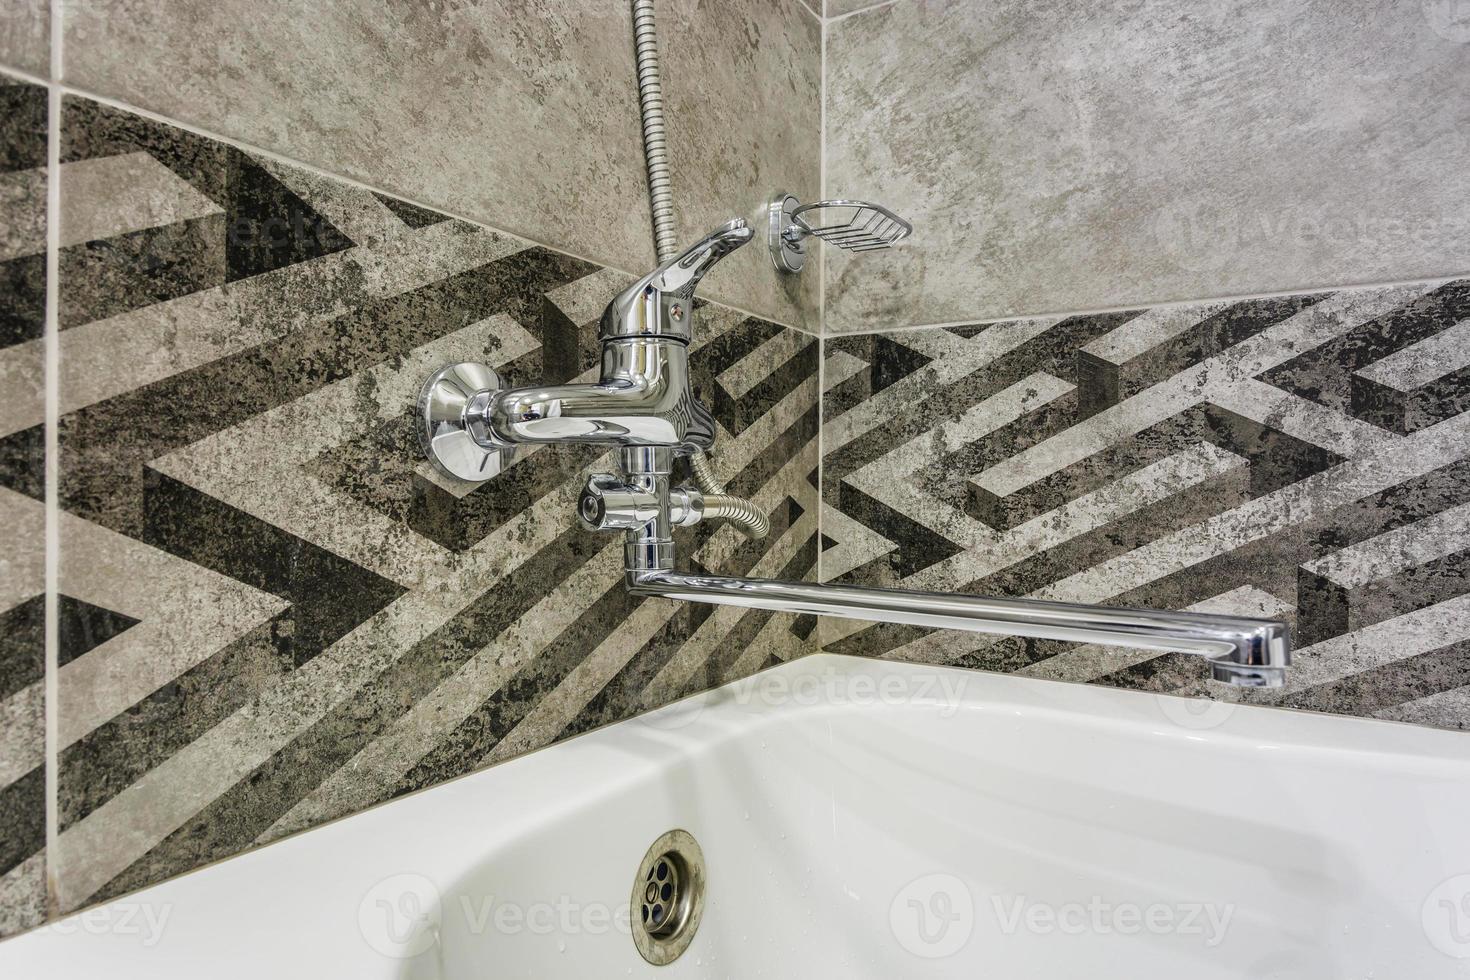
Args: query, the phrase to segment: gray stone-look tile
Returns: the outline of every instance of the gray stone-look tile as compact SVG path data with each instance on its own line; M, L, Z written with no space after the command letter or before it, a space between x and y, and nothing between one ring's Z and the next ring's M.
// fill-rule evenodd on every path
M1452 372L1414 390L1432 424L1408 428L1357 403L1354 382L1366 375L1423 380L1403 367L1415 353L1434 350L1452 362L1470 311L1470 279L834 337L824 341L823 574L829 581L1118 606L1178 609L1280 619L1290 624L1297 654L1283 689L1246 691L1207 681L1201 657L824 619L820 634L828 651L1011 672L1034 677L1410 721L1470 730L1470 404L1470 377Z
M1470 23L1455 19L1456 4L1362 0L1271 3L1173 1L1100 4L1071 0L966 2L903 0L829 24L827 44L826 182L829 195L875 196L915 222L914 240L891 252L827 260L826 327L840 332L1354 283L1454 275L1470 264Z
M628 4L585 0L477 0L446 4L336 0L313 4L268 0L243 6L211 0L68 0L64 9L67 82L97 92L629 271L641 271L652 259Z
M824 7L825 17L837 17L863 10L869 9L877 5L887 2L887 0L825 0Z
M776 274L764 245L764 206L772 193L783 189L805 200L816 199L820 180L821 25L798 0L726 0L701 4L692 0L662 0L658 8L664 88L667 101L673 189L680 241L691 241L734 214L750 217L758 232L758 238L712 273L703 291L711 298L813 330L817 329L817 278L815 265L797 278Z
M62 128L61 183L71 196L62 221L59 460L60 509L57 842L50 852L58 907L71 911L393 797L648 709L811 650L812 631L795 617L634 599L622 585L622 540L581 530L574 507L589 470L611 465L596 447L562 447L525 455L493 481L473 488L432 472L416 442L413 404L426 375L447 362L486 360L514 385L595 378L597 315L626 277L611 270L81 97L66 98ZM691 379L721 428L714 464L732 492L751 497L773 523L769 537L753 543L711 523L678 531L682 559L722 573L804 578L815 569L819 342L811 335L709 303L690 351ZM0 507L13 500L41 511L35 479L0 471ZM0 447L36 445L40 415L15 412L16 430Z
M40 419L44 405L42 336L44 331L46 278L44 230L46 219L47 92L44 88L0 78L0 274L0 938L40 923L46 910L44 627L44 450L39 427L19 433L14 420Z
M50 48L50 0L7 0L0 14L0 67L9 67L45 77L49 74Z

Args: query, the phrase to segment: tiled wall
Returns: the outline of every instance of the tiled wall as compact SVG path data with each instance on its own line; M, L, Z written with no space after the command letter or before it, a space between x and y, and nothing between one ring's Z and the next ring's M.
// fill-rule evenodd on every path
M915 222L914 239L892 252L827 257L824 319L827 331L876 330L1232 296L1433 278L1470 271L1470 23L1463 3L1410 0L898 0L880 5L828 0L829 14L867 8L826 24L825 192L829 196L875 197Z
M247 26L233 4L104 2L63 6L66 76L49 87L61 110L49 125L60 168L48 174L48 86L48 75L43 3L33 30L1 34L0 237L0 675L0 935L637 712L813 649L813 624L783 615L629 599L621 582L621 541L581 531L572 507L587 472L614 467L610 455L550 448L522 454L509 472L477 490L443 479L421 459L411 413L422 378L446 361L484 359L514 383L595 378L595 321L609 297L652 261L626 4L389 5L254 6ZM814 296L782 292L768 267L717 269L707 284L737 307L705 306L691 358L697 391L720 423L716 471L771 515L772 534L759 543L714 524L680 532L682 553L695 568L798 578L815 575L819 344L806 325ZM688 187L687 232L756 206L763 180L815 190L819 19L801 2L711 10L667 0L659 16L709 35L710 72L668 54L666 91L687 144L675 156L677 194ZM55 350L56 561L54 702L45 704L46 355ZM793 113L739 134L726 134L730 103L752 99ZM47 178L54 182L55 333L46 333ZM757 180L740 159L771 152ZM763 59L786 68L778 76L748 70ZM56 767L46 762L48 707ZM484 225L428 209L426 199Z
M1470 25L1463 5L1372 0L1245 3L904 0L826 0L825 193L882 200L915 222L913 238L891 252L825 257L822 568L825 579L962 592L1268 616L1292 623L1298 650L1286 689L1249 693L1206 681L1198 657L825 621L819 636L829 650L1470 729L1470 278Z
M824 620L821 637L828 651L969 666L1026 675L1470 729L1470 278L1420 285L1339 291L829 338L825 343L823 573L827 580L1066 601L1195 610L1285 619L1299 647L1285 689L1248 692L1209 681L1201 657Z
M869 626L628 599L619 584L619 544L577 531L570 507L596 453L538 450L490 486L465 493L418 461L409 411L422 375L448 359L487 359L516 382L589 375L595 318L611 292L652 261L626 4L396 4L256 5L247 24L229 3L102 1L64 6L57 230L57 527L55 779L45 778L44 345L47 89L5 84L0 311L0 622L0 935L812 649L910 658L1215 697L1235 697L1183 658ZM767 542L698 527L681 544L698 568L784 577L815 574L819 509L827 579L1271 615L1291 619L1303 644L1290 687L1252 700L1455 727L1470 724L1470 611L1465 611L1470 292L1465 173L1470 39L1434 5L1386 3L1134 7L827 0L823 23L807 1L659 2L681 237L737 212L755 216L771 190L817 196L824 70L827 194L872 195L916 219L916 238L892 253L826 260L827 339L823 423L815 340L817 276L777 280L757 243L714 272L694 360L698 389L722 424L717 469L773 516ZM47 79L47 4L23 4L0 31L0 68ZM1300 295L1158 306L1155 301L1280 289ZM1430 283L1352 291L1340 283L1419 278ZM994 318L1114 305L1119 313ZM817 508L818 428L825 437L823 507ZM157 116L271 152L189 133Z
M50 56L50 0L9 0L0 16L0 65L44 77L48 73Z
M764 243L765 207L775 192L786 191L808 201L819 199L820 155L821 23L799 0L666 0L658 5L664 87L668 100L669 151L679 240L692 241L736 213L747 216L760 234L753 244L725 260L727 281L737 282L739 292L721 292L712 272L708 295L766 316L818 330L818 275L777 276Z
M44 479L44 446L35 431L25 438L0 440L0 467L6 476L0 488L0 936L32 925L46 910L45 857L46 823L44 664L45 575L44 560L44 509L39 501ZM44 365L40 343L45 323L46 269L47 93L44 87L15 83L0 76L0 262L0 431L10 432L42 418L44 404Z
M415 449L413 398L428 371L455 360L487 360L515 384L596 376L595 320L622 275L76 98L67 100L63 125L61 473L63 606L61 651L58 894L63 909L102 898L745 673L802 647L787 618L713 616L689 606L629 599L621 582L621 541L581 531L572 508L588 467L611 467L597 451L544 450L527 455L500 480L470 492L437 478ZM813 503L816 343L808 334L716 311L704 319L693 361L697 385L726 431L718 459L726 475L772 514L777 532L759 545L702 526L683 551L710 566L805 573L815 562Z
M624 1L487 0L442 4L334 0L305 7L294 0L252 0L245 18L238 4L201 0L93 0L68 6L64 28L66 78L72 84L568 251L624 272L642 275L653 259L635 78L630 5ZM820 24L800 0L660 0L658 6L670 131L670 160L681 235L688 240L734 214L759 215L774 183L815 192L819 174ZM777 284L769 264L742 257L709 276L703 295L787 324L815 326L815 288L789 293Z

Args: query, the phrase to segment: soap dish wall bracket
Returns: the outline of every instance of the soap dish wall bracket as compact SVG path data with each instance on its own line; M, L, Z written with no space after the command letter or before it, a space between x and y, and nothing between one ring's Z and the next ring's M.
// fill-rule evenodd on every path
M782 192L773 196L768 206L768 246L774 265L779 272L790 274L800 272L805 264L808 239L814 237L848 251L861 252L888 249L912 233L912 225L881 205L863 201L842 199L826 200L803 205L794 195Z

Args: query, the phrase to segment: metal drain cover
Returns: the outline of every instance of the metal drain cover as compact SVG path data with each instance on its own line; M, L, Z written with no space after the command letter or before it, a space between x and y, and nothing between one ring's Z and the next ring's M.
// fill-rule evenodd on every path
M652 965L666 965L677 958L688 948L698 928L703 909L706 875L702 851L696 840L686 830L674 829L660 836L646 852L635 876L631 899L633 940L639 952Z

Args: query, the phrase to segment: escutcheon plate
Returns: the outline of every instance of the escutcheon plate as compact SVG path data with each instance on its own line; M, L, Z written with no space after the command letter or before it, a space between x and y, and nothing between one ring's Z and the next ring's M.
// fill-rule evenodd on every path
M474 362L461 362L444 367L432 375L421 390L418 407L421 422L420 441L427 457L442 471L458 479L473 482L483 482L496 476L508 465L513 454L512 449L487 449L474 439L470 431L466 411L472 399L482 392L500 390L503 386L498 374L489 366Z
M793 218L793 211L801 205L797 197L781 191L772 197L768 205L768 249L777 272L788 274L798 273L803 269L806 258L807 246L804 234L792 233L799 229Z

